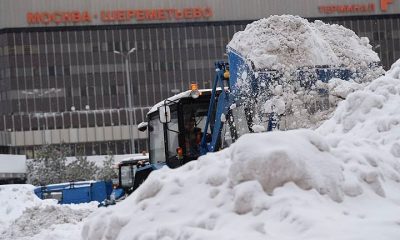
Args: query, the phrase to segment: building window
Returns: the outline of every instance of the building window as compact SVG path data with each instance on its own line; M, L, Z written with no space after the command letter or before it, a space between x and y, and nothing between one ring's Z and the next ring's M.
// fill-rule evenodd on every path
M58 129L62 129L63 127L63 120L61 115L56 115L55 118L55 128Z
M79 118L78 113L72 113L72 127L75 128L79 128Z
M86 87L87 86L81 86L80 89L80 94L82 97L86 97L87 96Z
M95 94L95 87L94 86L90 86L88 90L89 90L89 96L94 96Z
M174 63L172 62L168 62L168 69L169 71L173 71L174 69Z
M98 52L99 50L99 46L97 44L93 44L92 47L92 51L94 52Z
M103 125L103 116L101 112L97 113L96 114L96 124L98 127L102 127Z
M48 75L51 76L55 76L55 66L49 66L48 69Z
M88 122L88 127L95 127L95 116L94 112L89 112L88 114L87 112Z
M72 90L69 86L68 88L65 88L66 97L71 98L72 96Z
M7 47L6 45L5 50L5 54L8 55L15 55L16 49L15 51L15 46L11 46Z
M117 90L116 85L111 85L110 88L112 97L113 95L114 97L117 93Z
M39 77L39 69L37 67L33 67L33 76L35 77Z
M63 113L63 122L64 128L70 128L71 126L71 117L70 113Z
M152 70L152 63L151 62L147 62L146 66L147 64L146 68L147 72L151 72Z
M80 122L80 127L85 128L88 126L87 121L87 114L85 113L81 113L79 114Z
M113 52L114 50L114 43L112 42L108 42L107 45L107 49L109 52Z
M110 126L112 125L111 120L111 112L104 112L104 125L106 126Z
M70 67L69 66L65 66L63 67L64 73L65 76L70 76Z
M127 112L125 110L121 110L123 111L120 111L120 125L127 125Z
M57 66L58 70L56 72L57 76L62 76L63 74L63 70L61 66Z
M121 51L121 43L119 42L114 42L114 49L112 50Z
M103 95L105 96L109 96L110 95L109 88L106 86L104 86L103 89Z
M112 112L112 120L111 124L112 126L116 126L120 125L119 119L119 115L117 111L113 111L115 112Z
M136 44L136 49L139 50L144 50L144 46L142 42L143 41L137 41Z
M27 54L31 54L31 49L30 45L24 45L24 53Z
M179 61L178 61L174 63L174 66L175 70L181 70L181 67L179 66L181 66Z
M105 51L103 52L107 51L108 47L108 44L106 43L101 43L101 51Z
M31 116L31 130L38 130L39 122L38 118L33 116Z
M166 71L166 66L165 62L160 62L160 71Z

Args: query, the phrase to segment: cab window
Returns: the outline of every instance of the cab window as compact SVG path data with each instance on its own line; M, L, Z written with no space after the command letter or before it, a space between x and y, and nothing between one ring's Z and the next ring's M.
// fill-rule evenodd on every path
M190 160L197 159L200 155L200 144L203 134L202 129L205 125L207 117L208 107L209 105L207 101L203 103L195 103L186 105L183 107L184 121L185 147L186 155Z
M155 116L151 118L148 125L149 137L149 150L151 157L152 163L156 163L165 162L165 155L164 136L163 125L160 121L158 115L155 115Z

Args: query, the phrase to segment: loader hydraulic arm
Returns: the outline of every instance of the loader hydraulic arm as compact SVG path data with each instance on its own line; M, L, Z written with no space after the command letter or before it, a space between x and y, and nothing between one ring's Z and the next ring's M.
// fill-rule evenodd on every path
M224 123L229 111L229 107L232 100L230 95L229 80L229 64L224 62L216 62L215 64L216 74L213 85L211 97L206 121L200 146L201 155L211 152L217 151L220 143L220 137L223 126ZM210 126L211 129L211 141L207 141L207 131ZM220 93L217 97L217 91L220 90Z

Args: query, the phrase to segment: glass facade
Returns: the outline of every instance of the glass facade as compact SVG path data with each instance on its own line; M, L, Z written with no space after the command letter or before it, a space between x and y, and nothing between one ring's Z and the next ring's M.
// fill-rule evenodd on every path
M122 57L114 53L114 50L125 52L134 47L136 51L130 55L130 77L132 85L134 126L143 121L149 108L156 103L176 93L189 89L190 83L197 82L200 88L211 88L214 75L214 61L224 59L225 47L235 32L243 30L249 21L221 22L172 24L146 25L46 28L14 29L0 30L0 132L23 132L30 131L112 127L128 125L128 106L125 68ZM381 16L379 17L362 17L321 19L326 22L340 24L353 30L360 36L367 36L375 50L379 53L383 66L387 69L400 55L400 16ZM129 153L129 143L126 138L119 141L88 141L82 142L70 140L71 148L84 147L87 154L101 154L109 150L117 154ZM18 153L34 149L34 146L11 146L11 153ZM135 142L137 151L147 150L146 139L140 139Z

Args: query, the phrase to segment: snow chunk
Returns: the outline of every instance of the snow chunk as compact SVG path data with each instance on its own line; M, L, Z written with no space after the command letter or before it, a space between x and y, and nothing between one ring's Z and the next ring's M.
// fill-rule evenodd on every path
M264 203L266 197L263 191L262 187L258 181L249 181L238 185L234 189L234 211L238 214L246 214L252 211L257 214L265 208Z
M246 181L258 180L267 193L272 194L276 187L280 187L289 182L293 182L303 189L308 190L313 188L322 194L328 194L334 201L342 201L343 195L341 188L341 182L343 178L340 166L329 153L329 148L322 138L311 131L301 130L287 132L274 132L267 134L262 134L244 135L238 141L238 143L233 145L231 154L232 162L229 175L232 182L236 184Z
M264 126L256 124L255 124L251 127L252 129L255 133L265 132L266 130Z
M283 99L277 97L273 97L273 98L266 101L264 105L264 112L267 113L275 113L279 115L283 114L285 111L285 103Z

